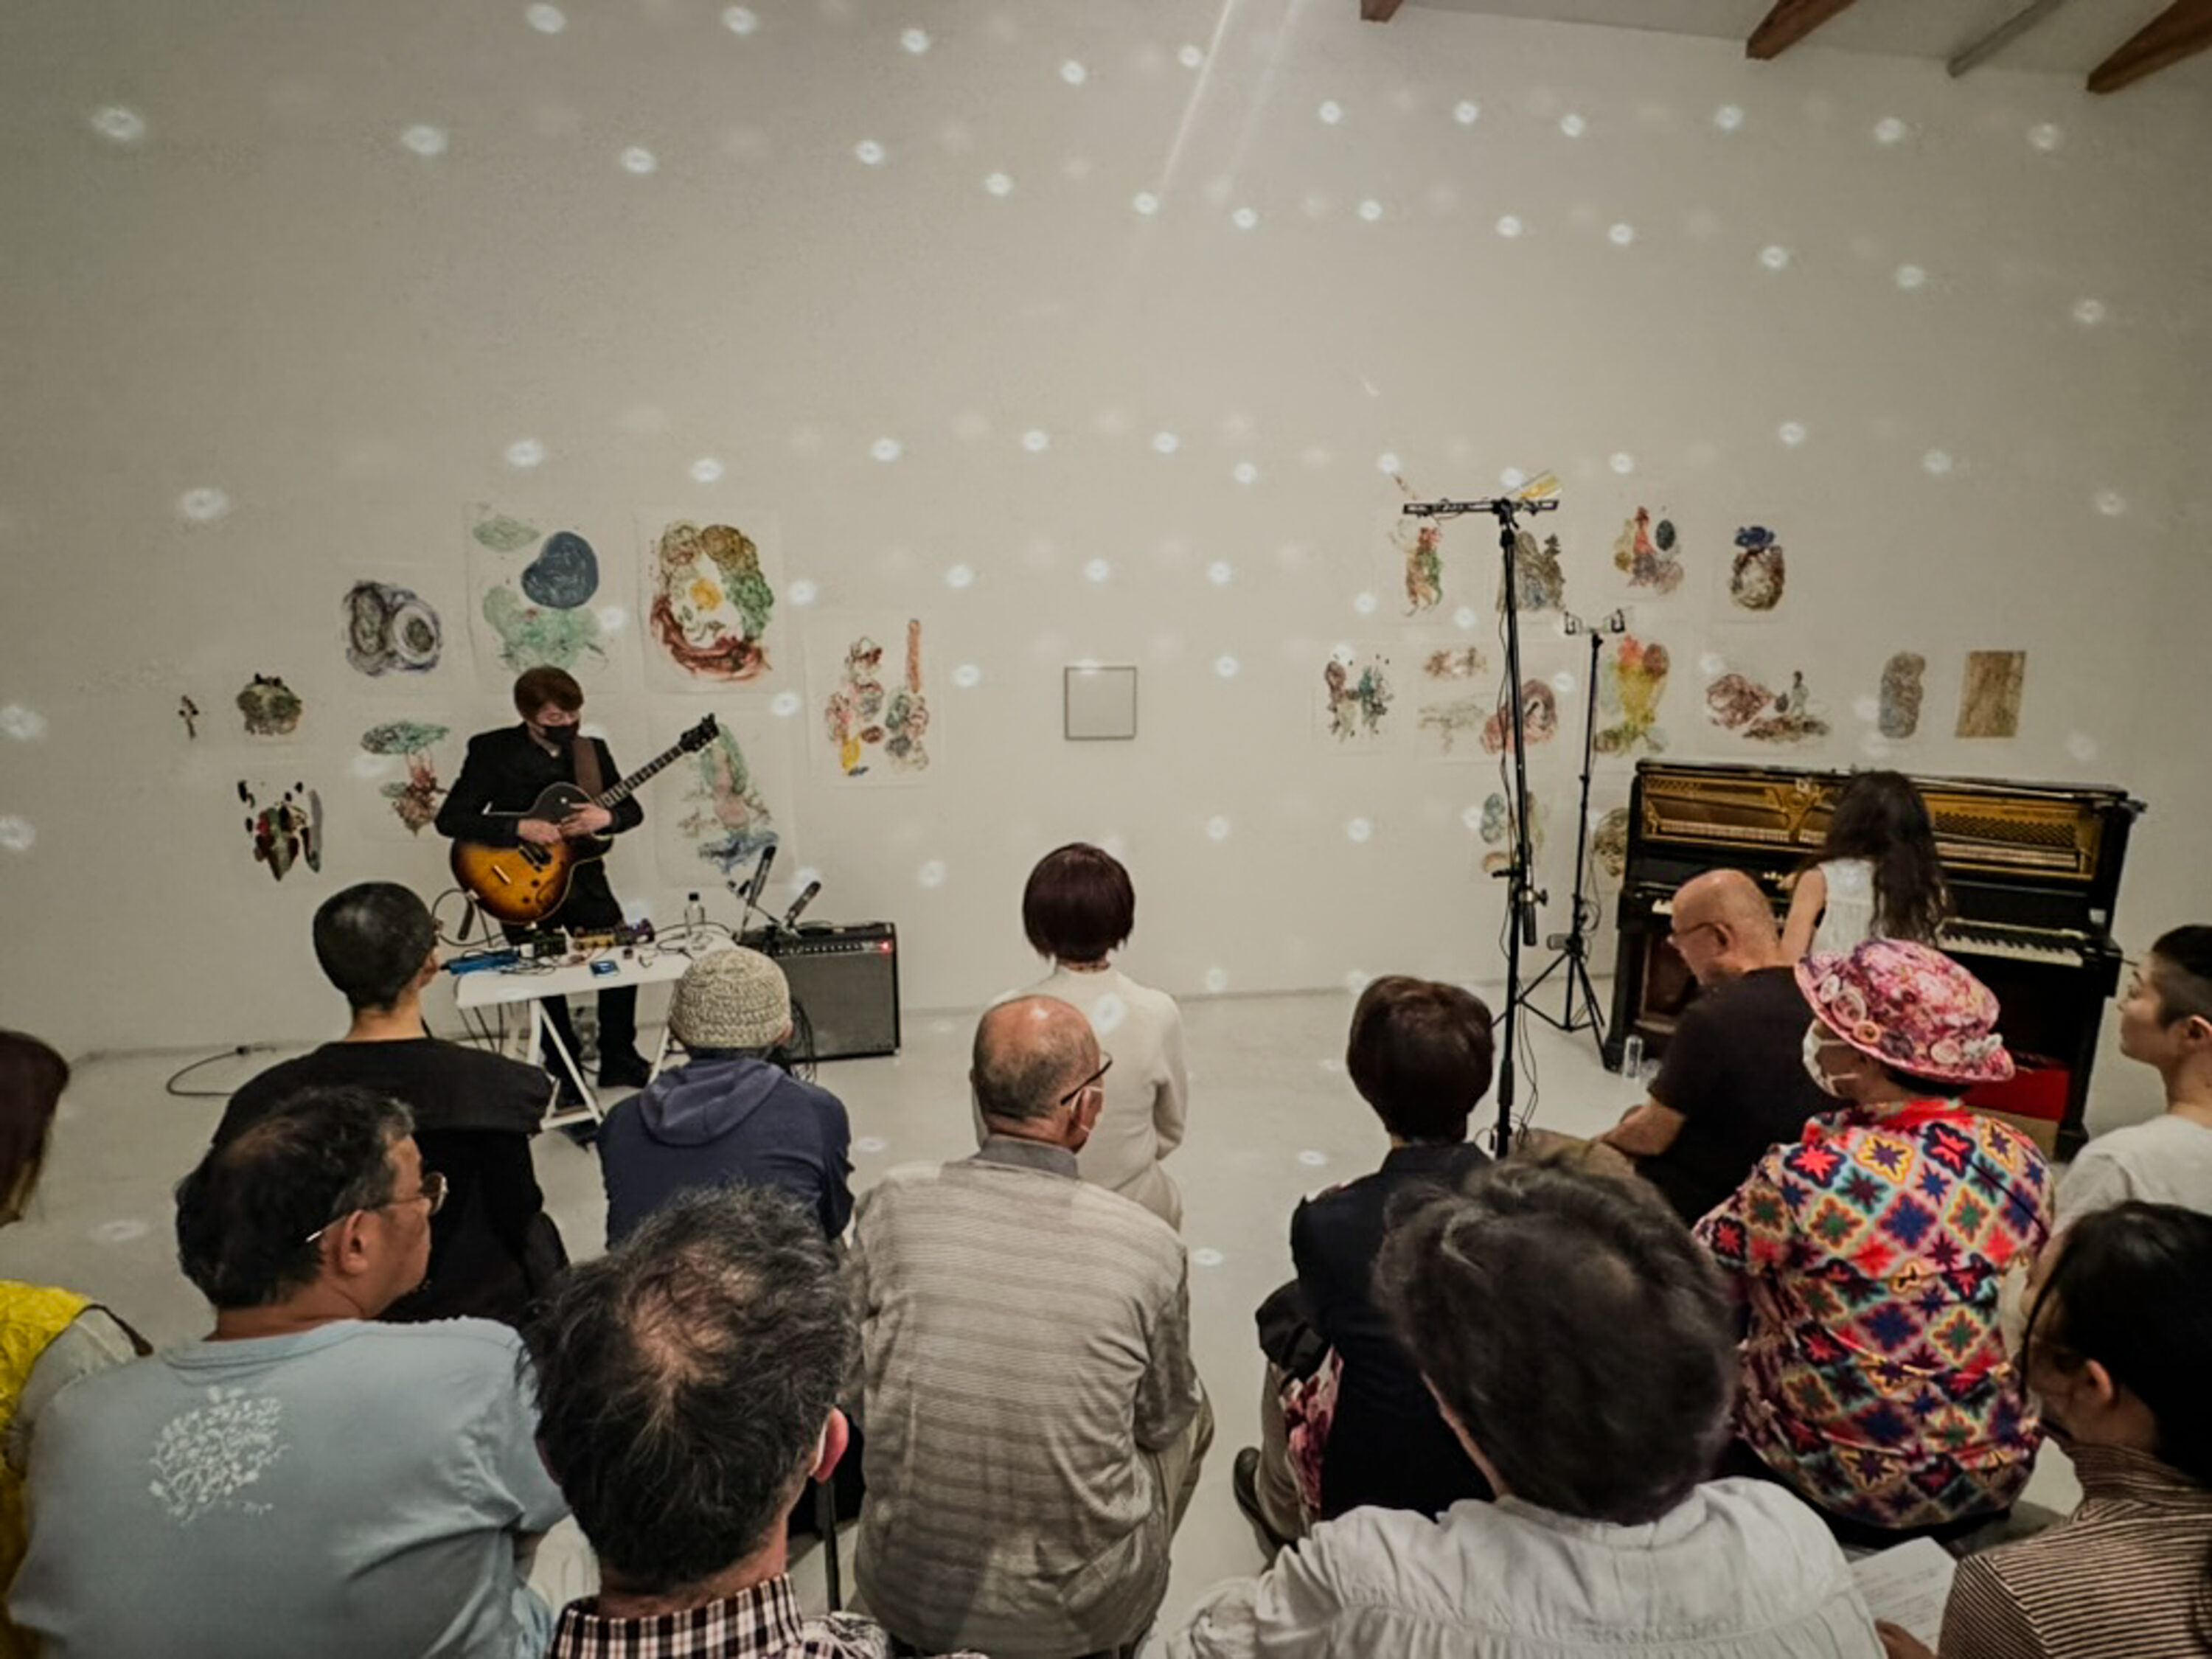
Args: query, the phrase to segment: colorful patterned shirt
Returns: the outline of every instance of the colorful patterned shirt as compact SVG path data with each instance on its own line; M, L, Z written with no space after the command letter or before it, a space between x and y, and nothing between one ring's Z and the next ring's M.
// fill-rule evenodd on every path
M2015 1256L2039 1249L2051 1231L2050 1177L2043 1155L2022 1136L1946 1101L1845 1109L1812 1120L1798 1142L1773 1146L1736 1193L1703 1218L1694 1231L1721 1266L1737 1279L1750 1306L1736 1431L1768 1466L1820 1506L1853 1521L1893 1530L1932 1525L2008 1507L2027 1481L2040 1433L1997 1328L1998 1279Z
M610 1619L599 1616L595 1597L571 1602L561 1615L547 1659L892 1659L890 1638L873 1621L848 1613L803 1617L787 1576L778 1576L720 1600L684 1611L635 1619Z

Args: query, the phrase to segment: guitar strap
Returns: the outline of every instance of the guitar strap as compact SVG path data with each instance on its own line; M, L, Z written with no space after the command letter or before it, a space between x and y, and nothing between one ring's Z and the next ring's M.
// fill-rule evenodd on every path
M599 763L600 749L595 739L580 736L572 750L575 783L586 795L595 800L606 788Z

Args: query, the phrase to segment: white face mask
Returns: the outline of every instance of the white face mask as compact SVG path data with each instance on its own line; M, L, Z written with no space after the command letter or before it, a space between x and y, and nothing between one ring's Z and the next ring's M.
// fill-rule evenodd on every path
M1832 1097L1841 1099L1847 1098L1839 1085L1849 1079L1835 1077L1826 1072L1820 1064L1819 1054L1825 1040L1821 1027L1815 1024L1808 1026L1802 1046L1802 1064L1806 1073L1815 1087Z

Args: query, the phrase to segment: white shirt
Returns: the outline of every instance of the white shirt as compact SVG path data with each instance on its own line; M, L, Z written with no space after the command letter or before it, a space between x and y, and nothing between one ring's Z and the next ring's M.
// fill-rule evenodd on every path
M1459 1502L1437 1521L1410 1512L1362 1508L1319 1527L1264 1576L1218 1585L1146 1659L1880 1659L1883 1650L1841 1552L1814 1511L1784 1490L1764 1481L1729 1480L1706 1484L1658 1522L1631 1528L1576 1520L1513 1499Z
M2169 1112L2159 1117L2094 1138L2078 1153L2057 1188L2058 1226L2063 1227L2087 1213L2132 1200L2177 1205L2212 1215L2212 1127Z
M1862 942L1880 936L1875 911L1875 871L1871 860L1856 858L1827 860L1818 866L1826 884L1826 905L1815 933L1813 950L1821 953L1848 953Z
M1077 1158L1081 1178L1129 1197L1179 1230L1182 1203L1177 1185L1159 1164L1183 1138L1188 1090L1179 1009L1168 994L1141 986L1115 968L1085 973L1056 966L1054 972L1021 994L1051 996L1076 1006L1089 1018L1103 1053L1112 1055L1113 1067L1105 1079L1105 1102L1090 1139Z

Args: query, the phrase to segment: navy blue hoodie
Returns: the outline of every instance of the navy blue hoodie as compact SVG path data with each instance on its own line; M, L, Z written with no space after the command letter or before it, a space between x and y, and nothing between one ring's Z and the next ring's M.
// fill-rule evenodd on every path
M792 1194L817 1214L827 1237L841 1236L851 1215L848 1117L842 1103L827 1091L793 1079L779 1066L747 1054L708 1050L656 1079L645 1091L617 1103L607 1115L597 1139L608 1200L607 1243L611 1249L680 1191L735 1182L772 1186Z

